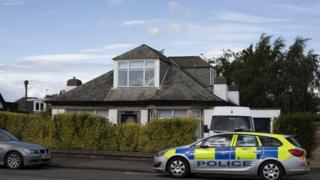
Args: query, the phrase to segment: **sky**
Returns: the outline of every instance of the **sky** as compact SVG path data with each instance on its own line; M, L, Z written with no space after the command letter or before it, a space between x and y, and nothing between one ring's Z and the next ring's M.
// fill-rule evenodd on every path
M289 46L297 36L310 39L307 47L320 54L320 0L314 0L214 0L53 0L0 0L0 92L6 101L14 101L24 95L24 80L29 80L29 96L43 97L47 94L57 93L66 87L66 81L74 76L86 82L113 69L113 63L112 58L142 44L146 44L158 50L165 49L165 55L203 55L208 58L220 56L225 48L238 51L258 41L261 34L265 33L274 37L282 37Z

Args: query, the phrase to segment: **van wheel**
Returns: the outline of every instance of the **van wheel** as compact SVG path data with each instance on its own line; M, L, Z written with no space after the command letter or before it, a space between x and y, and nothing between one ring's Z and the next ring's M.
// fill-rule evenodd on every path
M278 180L282 179L284 172L282 167L279 162L273 161L267 161L262 164L259 169L259 175L262 179L267 180Z
M18 169L22 168L23 164L23 159L22 155L18 152L13 151L13 152L8 153L5 159L5 166L10 169Z
M169 173L172 177L178 178L182 178L188 176L190 172L190 168L188 163L184 158L178 157L173 157L175 158L170 159L168 163L166 168Z

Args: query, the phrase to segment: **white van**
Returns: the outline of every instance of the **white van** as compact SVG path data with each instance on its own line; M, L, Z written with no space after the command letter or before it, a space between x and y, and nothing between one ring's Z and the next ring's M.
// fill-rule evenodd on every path
M249 132L260 131L261 124L264 124L266 130L263 130L263 132L272 132L272 125L273 119L280 115L280 110L273 110L267 109L253 110L248 107L232 106L217 106L212 109L208 109L204 110L204 138L219 132L238 131L244 131Z

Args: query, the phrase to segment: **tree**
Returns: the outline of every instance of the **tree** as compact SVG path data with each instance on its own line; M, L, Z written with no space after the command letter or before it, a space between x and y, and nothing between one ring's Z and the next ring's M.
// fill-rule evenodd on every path
M287 51L285 45L283 38L278 38L271 43L272 36L262 34L258 43L251 45L247 48L239 52L225 51L221 57L215 59L216 68L218 73L222 72L229 80L236 82L239 87L240 93L240 99L241 105L257 108L280 108L284 112L311 111L314 107L313 96L314 98L314 89L319 89L319 81L320 77L319 66L319 57L312 50L306 51L306 43L309 39L297 38Z

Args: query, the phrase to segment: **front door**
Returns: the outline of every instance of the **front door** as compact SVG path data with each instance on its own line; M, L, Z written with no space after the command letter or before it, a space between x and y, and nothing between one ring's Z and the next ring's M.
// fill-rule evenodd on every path
M138 112L134 111L123 111L125 112L121 112L120 117L120 123L122 124L130 122L137 123L138 123Z
M228 162L230 158L231 147L232 137L233 139L233 134L225 134L221 135L218 135L207 138L198 144L200 145L195 147L194 162L194 166L196 171L207 171L209 172L213 170L222 170L228 168Z

